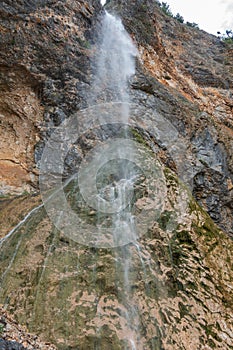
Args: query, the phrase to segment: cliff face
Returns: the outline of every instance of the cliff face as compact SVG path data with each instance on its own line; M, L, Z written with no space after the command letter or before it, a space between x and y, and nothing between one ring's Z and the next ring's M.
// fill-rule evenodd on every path
M1 199L1 237L5 236L32 208L36 208L7 240L0 242L1 279L0 302L23 324L46 340L50 340L61 349L130 349L134 345L129 341L133 338L136 349L233 349L232 299L233 277L232 261L233 247L230 237L233 233L233 171L232 62L231 49L215 37L196 29L192 29L163 14L155 1L110 1L107 7L110 12L119 14L141 53L137 61L137 71L130 83L131 99L135 106L131 121L137 121L137 127L131 131L133 139L143 145L149 154L153 153L154 163L159 162L167 194L161 212L138 241L138 245L128 244L122 248L106 249L88 248L73 241L57 230L49 219L38 195ZM96 35L102 11L99 1L25 1L17 2L6 0L0 6L0 29L2 50L0 54L1 116L1 157L0 161L1 191L3 195L38 190L38 169L45 142L56 127L73 113L87 106L89 85L92 77L91 61L96 49ZM93 145L103 141L97 131L84 136L66 160L65 169L70 174ZM72 206L81 211L83 220L93 224L97 219L91 208L84 210L73 193L75 185L71 183L66 191ZM138 205L139 209L147 206L146 196L141 189ZM121 131L105 129L105 138L117 136ZM126 264L129 283L128 290L125 285Z
M190 151L193 162L194 195L215 221L230 234L232 234L232 170L233 166L232 133L233 124L232 111L232 49L218 39L199 30L188 27L163 14L156 3L150 1L142 4L138 1L130 4L112 1L108 6L122 17L126 27L137 44L140 54L138 73L132 85L136 101L142 97L150 107L153 103L164 117L168 119L190 143ZM1 32L2 50L0 59L2 95L1 100L1 133L2 137L1 158L1 194L18 193L36 190L38 171L35 164L39 162L45 141L52 129L73 112L86 106L90 76L90 58L93 54L92 44L95 39L96 16L101 9L99 2L76 2L56 3L50 2L14 4L6 1L1 6Z
M56 350L56 347L51 344L42 342L36 335L29 334L24 327L20 327L17 323L4 309L0 307L0 316L1 314L0 322L1 332L0 337L1 335L0 344L1 350ZM8 340L2 339L7 338Z
M233 145L232 141L233 129L232 79L233 75L232 64L232 47L226 45L214 36L180 23L172 18L167 16L160 11L157 3L152 1L128 3L112 0L108 7L121 16L127 29L137 43L140 53L140 76L133 85L135 100L141 99L149 107L153 104L155 109L157 110L176 127L180 134L185 137L190 146L190 155L192 159L193 183L193 193L195 197L208 212L212 218L231 235L233 231L232 204Z
M83 88L88 81L88 71L90 51L90 33L97 14L101 7L98 1L65 1L26 1L16 2L10 0L0 3L0 33L1 49L0 58L1 110L1 155L0 164L1 194L29 192L37 187L37 171L35 164L39 158L43 142L46 138L46 128L56 125L72 111L76 111L84 100Z

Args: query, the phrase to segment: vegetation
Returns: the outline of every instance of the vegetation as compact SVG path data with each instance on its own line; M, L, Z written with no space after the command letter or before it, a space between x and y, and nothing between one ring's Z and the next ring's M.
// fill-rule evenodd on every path
M193 28L198 28L199 30L199 27L197 23L193 22L186 22L187 25Z
M10 197L9 194L4 194L0 193L0 199L6 199Z
M233 44L233 30L226 30L224 34L220 34L222 33L219 31L216 33L218 34L220 39L225 42L231 44Z
M4 332L4 325L0 323L0 334Z
M169 16L175 19L181 23L184 23L184 19L183 16L178 13L175 15L174 16L171 10L169 4L165 2L161 2L161 4L158 0L158 4L161 8L164 13ZM193 22L186 22L185 24L189 26L189 27L196 28L200 29L199 28L198 24Z
M169 3L168 5L166 2L161 2L163 3L159 4L161 8L164 13L171 17L173 17L172 11L170 9Z
M178 12L174 18L180 22L180 23L184 23L184 19Z

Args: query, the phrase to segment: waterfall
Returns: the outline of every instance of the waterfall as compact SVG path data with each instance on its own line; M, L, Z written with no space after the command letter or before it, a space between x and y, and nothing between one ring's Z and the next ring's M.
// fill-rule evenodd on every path
M133 189L134 183L138 175L132 162L133 156L128 153L127 147L123 148L116 145L116 160L109 162L106 156L106 165L104 169L105 176L115 173L115 179L109 184L101 188L100 193L99 202L105 201L106 205L112 205L118 201L118 206L126 209L121 211L118 207L111 215L112 223L112 234L114 237L115 243L120 242L122 235L130 237L129 242L133 242L126 245L120 246L115 250L116 262L116 276L123 275L119 278L122 282L121 293L120 297L123 301L126 308L125 317L127 323L124 330L127 335L127 344L125 349L131 348L135 350L143 348L140 344L139 315L135 304L133 298L132 286L135 281L135 277L128 277L132 269L133 255L138 255L142 265L144 264L138 244L136 243L137 235L134 222L134 216L131 212L130 200ZM121 103L122 107L118 116L117 122L127 125L129 116L129 105L130 101L129 90L129 80L135 73L135 58L138 52L131 38L125 29L120 19L115 17L107 12L105 12L102 22L99 38L99 43L96 55L93 62L94 77L93 81L90 102L96 104L113 103ZM127 126L123 133L123 138L128 139ZM101 122L107 125L108 121L107 117ZM125 159L131 159L131 162L124 162ZM103 182L104 174L101 178Z
M95 102L100 102L119 101L127 104L129 102L128 85L129 78L135 73L135 56L137 56L137 50L132 41L129 35L125 29L120 19L117 18L107 12L106 11L102 21L102 24L99 36L99 45L97 54L93 63L94 69L93 95ZM127 122L127 115L125 115L125 122Z

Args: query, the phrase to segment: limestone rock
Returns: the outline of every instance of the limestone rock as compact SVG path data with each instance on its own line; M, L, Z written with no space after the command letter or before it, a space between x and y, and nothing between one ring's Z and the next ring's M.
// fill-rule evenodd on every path
M137 75L132 83L134 100L141 100L149 109L151 106L169 120L185 139L190 146L190 156L193 160L193 194L217 223L231 235L233 234L233 213L231 209L232 197L232 191L228 190L227 183L233 179L233 165L232 161L233 147L232 139L233 135L232 90L233 74L231 56L232 49L218 38L199 29L191 28L164 14L160 9L157 2L149 0L142 2L138 0L131 2L116 0L111 0L107 6L108 10L119 15L139 48L140 56ZM198 184L199 178L203 178L205 185Z
M41 339L56 344L58 349L129 349L135 347L139 350L233 349L232 296L233 283L232 266L233 243L230 237L233 233L232 189L233 177L232 57L230 48L215 37L195 28L191 29L162 13L156 1L132 1L110 0L107 9L121 16L126 28L138 47L140 54L137 63L137 72L131 81L131 98L136 107L131 122L138 124L131 132L131 138L144 145L162 169L166 185L163 207L151 224L137 242L113 249L98 249L79 244L59 231L50 220L38 197L25 195L14 198L2 198L0 202L1 238L12 232L7 239L0 240L0 301L19 323L26 325L30 332L40 335ZM6 0L0 4L0 37L2 50L0 54L0 82L3 93L0 98L1 128L1 145L0 174L2 195L38 191L37 175L44 146L53 131L72 114L87 106L89 84L92 78L92 60L96 47L96 33L103 10L98 0L84 1L16 1ZM81 138L68 153L65 164L65 178L74 172L85 154L102 141L122 133L120 126L107 127L101 130L92 130ZM94 209L83 208L80 194L74 195L76 183L72 182L66 188L66 195L73 210L81 213L81 220L91 225L99 220ZM150 206L143 183L139 183L140 195L136 200L138 211ZM17 340L27 348L31 344L18 336ZM129 282L126 289L125 275L127 270ZM81 228L77 226L77 234L82 233ZM23 220L32 209L33 213ZM21 220L21 224L11 231Z
M53 345L48 343L44 343L36 336L32 334L28 333L25 327L19 326L11 316L0 306L0 349L3 350L43 350L56 350L56 347Z

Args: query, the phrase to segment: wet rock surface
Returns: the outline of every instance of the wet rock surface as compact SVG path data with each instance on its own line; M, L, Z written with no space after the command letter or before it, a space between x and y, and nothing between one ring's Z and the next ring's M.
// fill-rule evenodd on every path
M97 15L101 9L100 3L96 1L80 1L76 2L72 1L61 2L51 1L22 1L16 3L10 0L0 3L0 40L1 44L0 63L0 85L3 92L1 96L1 107L0 111L1 117L1 169L0 174L2 195L9 193L18 193L34 191L37 186L37 178L38 172L35 166L35 161L38 162L41 156L43 144L52 128L56 127L61 121L86 103L85 90L88 86L91 49L94 35L93 30Z
M120 250L117 264L115 250L89 248L79 244L60 233L52 224L43 208L36 211L14 235L0 247L1 277L0 300L20 324L27 325L31 332L41 335L44 341L52 341L60 350L81 349L130 349L129 337L140 335L138 349L194 350L233 349L232 298L232 240L228 237L233 235L233 182L232 51L217 38L202 31L189 28L162 13L155 1L112 1L108 5L109 11L120 14L126 27L139 49L140 57L137 61L137 72L131 82L131 99L136 106L131 123L138 121L132 137L151 149L164 170L168 192L165 206L159 218L139 241L138 246L130 244ZM2 195L38 191L38 169L45 143L52 132L68 117L88 104L92 68L91 61L96 48L96 30L102 9L99 1L5 1L0 4L0 83L3 93L0 98L1 136L0 178ZM1 237L8 233L31 209L41 203L38 197L27 201L19 197L15 199L1 198L0 209ZM65 177L75 172L83 156L97 143L115 136L119 130L106 127L105 130L85 134L69 152L65 160ZM23 346L27 349L55 349L48 344L37 345L36 340L15 332L3 334L2 346ZM135 328L129 325L127 310L130 303L124 290L123 265L128 255L132 258L132 267L129 271L132 304L136 305ZM82 219L90 223L98 219L92 211L82 211ZM189 187L202 208L198 206L177 178L187 180ZM174 138L183 152L181 159L176 158L176 149L172 150L171 142ZM139 204L142 208L146 200L140 198ZM66 194L72 198L72 186Z
M192 158L193 184L193 193L198 201L202 204L216 222L232 236L233 232L233 212L228 208L233 199L233 193L229 184L233 182L232 143L233 130L232 89L233 74L231 56L232 48L222 42L216 37L194 28L192 29L161 12L156 1L147 1L142 4L140 1L135 1L133 7L131 3L113 0L107 6L108 10L121 16L126 27L139 47L140 55L140 61L137 74L132 84L134 101L139 101L148 107L152 107L173 124L189 145L187 156ZM195 178L204 174L206 185L208 176L212 171L220 174L211 180L212 185L199 187ZM211 199L205 200L213 189L213 195L218 197L217 202Z
M221 232L206 213L201 209L184 189L173 172L164 167L164 172L168 191L163 208L157 221L138 241L138 245L131 244L113 249L98 249L81 245L63 234L52 225L42 207L1 247L1 300L7 302L7 309L16 316L19 323L26 324L32 332L39 333L43 339L49 340L62 350L68 348L95 349L97 345L102 349L108 349L110 343L113 349L130 348L129 337L133 338L138 349L180 349L213 348L230 349L233 345L232 331L233 327L231 314L232 306L232 242L225 233ZM79 213L82 219L89 223L99 219L91 209ZM76 194L72 201L72 192L73 186L69 185L67 192L74 210L77 205ZM147 206L146 198L141 197L136 204L140 207ZM125 267L129 263L127 289L124 275ZM134 315L129 324L129 316Z
M27 332L25 328L19 326L11 316L0 306L0 349L3 350L40 350L38 349L45 350L56 350L56 347L54 345L47 343L43 343L38 337Z
M38 172L35 164L39 165L45 143L52 131L63 121L73 113L87 105L91 76L91 58L94 52L98 29L98 18L102 10L98 1L89 2L81 1L75 3L71 1L57 3L46 1L35 4L26 2L16 4L6 0L1 6L1 35L2 49L0 59L2 73L3 99L2 127L3 143L1 162L1 193L4 195L11 192L35 191L37 186ZM132 82L132 96L134 101L154 108L173 124L190 145L189 157L193 158L193 176L218 170L222 182L213 183L213 187L222 188L218 193L219 201L215 206L205 199L208 195L209 189L197 187L195 179L193 193L198 193L197 199L214 218L213 210L218 211L217 222L232 236L233 220L229 206L232 202L232 190L226 190L226 185L233 182L232 138L233 128L231 91L232 78L231 49L216 37L194 28L190 28L167 16L161 12L157 3L153 1L128 3L119 1L111 1L107 6L108 10L119 14L123 19L124 24L139 48L140 58L136 75ZM75 163L80 157L80 152L74 152L69 157L68 163ZM224 167L216 163L217 157L223 157ZM18 108L14 110L17 102Z

